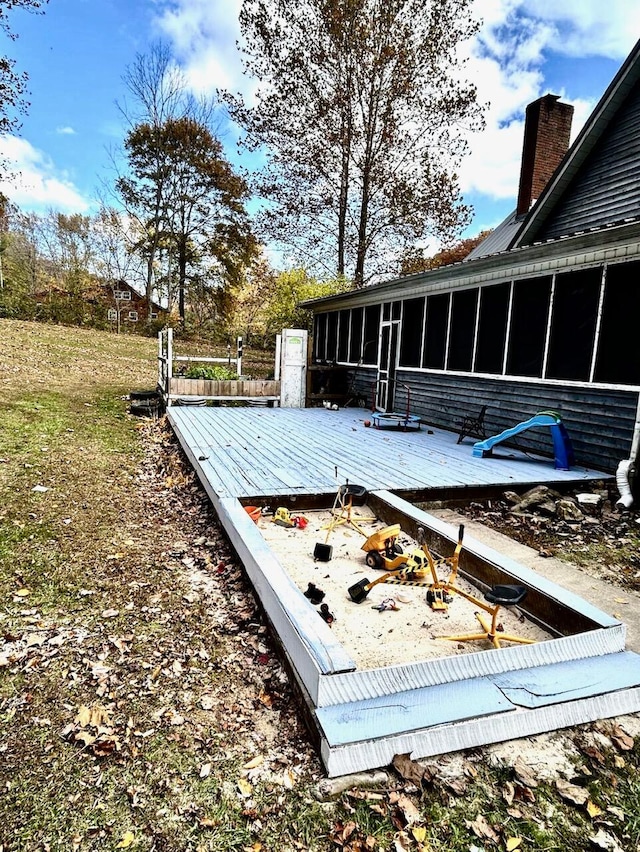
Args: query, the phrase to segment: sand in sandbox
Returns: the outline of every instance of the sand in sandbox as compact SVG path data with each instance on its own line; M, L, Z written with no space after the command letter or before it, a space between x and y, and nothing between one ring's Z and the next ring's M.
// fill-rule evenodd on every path
M366 538L350 525L344 524L332 530L328 543L334 549L330 562L314 562L313 552L316 542L325 543L331 512L306 512L302 515L309 521L305 529L282 527L266 516L260 520L258 526L269 546L300 590L304 593L310 582L325 592L324 600L335 619L331 626L336 637L361 670L491 649L491 643L484 641L465 642L445 641L441 636L480 633L481 628L473 613L479 609L471 602L455 594L445 613L432 610L426 600L427 589L422 587L381 583L374 587L362 603L356 604L349 596L347 589L365 577L371 582L385 572L366 567L363 546ZM498 620L505 632L540 642L553 637L523 617L517 608L502 607ZM369 522L358 519L371 517L371 511L365 506L353 510L352 516L368 535L387 525L377 521ZM402 532L398 541L407 553L418 547L417 543ZM457 586L483 600L482 594L464 579L458 577ZM379 610L375 608L388 598L394 600L398 610ZM319 607L309 603L309 611L320 619ZM440 579L446 579L449 569L444 569ZM452 556L453 546L442 556ZM484 616L490 623L490 614Z

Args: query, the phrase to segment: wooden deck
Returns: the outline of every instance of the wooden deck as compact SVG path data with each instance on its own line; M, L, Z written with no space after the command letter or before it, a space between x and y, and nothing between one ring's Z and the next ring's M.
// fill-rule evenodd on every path
M604 473L580 467L568 471L556 470L552 458L537 458L502 446L492 458L473 458L471 438L458 446L457 434L424 426L418 431L377 430L363 425L370 413L359 409L340 410L185 406L168 408L168 417L235 548L277 637L305 701L328 775L337 775L388 765L396 754L409 753L417 758L523 736L640 710L640 656L625 650L625 625L616 618L466 535L459 570L488 587L495 583L518 583L528 587L531 613L552 613L552 640L428 660L421 658L418 642L415 661L386 667L360 669L296 584L240 503L289 503L303 509L324 499L331 505L337 486L347 481L366 487L376 515L386 524L403 519L403 531L425 530L429 549L449 553L457 539L457 530L408 501L428 500L430 495L468 496L480 489L520 488L540 483L589 488L591 482L608 478Z
M350 408L333 411L322 408L170 407L168 417L183 446L190 448L192 461L201 478L206 479L217 496L243 498L334 493L338 484L348 481L364 486L368 491L383 490L405 493L526 486L541 483L566 485L610 478L607 474L578 466L569 471L556 470L552 458L535 457L500 445L491 459L472 457L473 438L457 444L457 433L423 425L419 431L366 428L363 423L372 416L364 409Z

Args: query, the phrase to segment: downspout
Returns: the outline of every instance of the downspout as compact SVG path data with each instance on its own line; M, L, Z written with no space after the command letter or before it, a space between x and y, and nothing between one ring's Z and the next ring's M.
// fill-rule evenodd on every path
M629 458L621 461L618 465L616 473L616 483L621 497L616 501L616 506L623 509L629 509L633 506L634 500L632 492L632 487L638 471L638 467L640 448L640 393L637 407L636 419Z

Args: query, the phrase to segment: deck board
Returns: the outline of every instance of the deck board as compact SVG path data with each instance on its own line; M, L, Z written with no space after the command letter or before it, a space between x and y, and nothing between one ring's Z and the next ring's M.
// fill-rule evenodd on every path
M347 704L318 708L317 717L327 739L334 747L353 742L394 735L421 728L436 726L472 718L514 710L514 706L499 688L483 677L413 690Z
M219 495L241 498L303 494L325 494L334 492L337 485L347 480L362 485L368 490L415 491L433 488L508 487L531 484L587 482L605 478L606 474L577 465L570 471L555 470L552 458L543 458L504 448L492 458L477 459L472 456L472 442L457 444L457 433L425 426L419 431L380 430L364 427L363 421L371 416L365 409L327 410L323 408L301 409L238 407L174 407L168 409L169 419L183 446L189 446L197 460L196 470Z

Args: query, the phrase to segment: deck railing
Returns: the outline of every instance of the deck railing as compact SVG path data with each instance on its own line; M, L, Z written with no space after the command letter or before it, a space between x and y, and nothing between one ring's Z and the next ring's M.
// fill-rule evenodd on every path
M242 338L238 336L235 359L231 357L230 347L226 358L222 357L176 355L173 346L173 329L167 328L160 331L158 335L158 385L166 407L179 403L190 404L200 403L205 404L210 401L253 402L260 401L272 405L280 402L281 386L280 381L270 380L253 380L242 377L242 361L243 347ZM222 363L234 368L239 378L235 380L194 379L174 374L174 362L201 363Z

